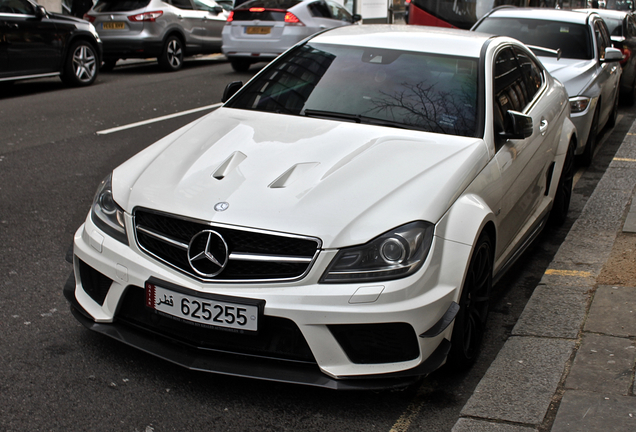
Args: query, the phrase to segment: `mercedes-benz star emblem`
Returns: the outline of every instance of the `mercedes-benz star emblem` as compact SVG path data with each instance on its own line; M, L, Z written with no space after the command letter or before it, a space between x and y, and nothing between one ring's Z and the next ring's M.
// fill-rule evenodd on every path
M214 207L215 211L220 212L227 210L229 207L229 203L227 202L217 202Z
M191 240L188 249L188 262L192 268L198 275L209 278L213 277L221 273L226 266L228 261L228 247L221 235L214 231L210 230L205 230L196 234Z

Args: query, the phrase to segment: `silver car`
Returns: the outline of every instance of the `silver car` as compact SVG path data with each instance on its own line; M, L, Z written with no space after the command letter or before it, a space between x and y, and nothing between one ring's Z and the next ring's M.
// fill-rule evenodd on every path
M94 25L102 40L104 49L104 69L111 69L119 59L134 58L157 58L162 68L169 71L175 71L182 67L184 56L205 53L217 53L221 51L221 33L229 12L213 0L115 0L99 0L84 17Z
M330 0L251 0L235 8L231 13L222 34L223 42L222 51L228 57L235 71L247 71L252 63L271 60L305 38L323 30L353 24L361 20L360 15L352 15L340 4Z
M533 50L550 73L565 85L570 97L571 117L577 129L579 137L576 153L584 165L589 165L592 161L598 133L606 125L612 127L616 123L621 69L619 62L624 58L620 50L613 48L608 29L602 18L593 11L578 12L561 10L503 7L494 10L484 16L471 30L499 35L510 36L523 42Z

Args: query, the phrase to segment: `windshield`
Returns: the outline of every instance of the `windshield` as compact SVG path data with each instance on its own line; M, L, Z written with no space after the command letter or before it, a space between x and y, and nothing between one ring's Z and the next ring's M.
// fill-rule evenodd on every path
M131 11L143 8L149 4L150 0L99 0L97 4L93 7L95 12L122 12Z
M605 22L607 26L611 36L623 36L623 28L622 30L623 23L622 19L617 19L613 18L603 17L603 19Z
M226 106L235 108L382 125L464 136L478 136L477 117L478 59L444 56L415 52L308 43L280 58L235 96Z
M513 18L487 18L478 25L476 31L515 38L527 45L536 46L556 50L561 49L561 58L580 59L594 59L592 40L586 25L535 19Z

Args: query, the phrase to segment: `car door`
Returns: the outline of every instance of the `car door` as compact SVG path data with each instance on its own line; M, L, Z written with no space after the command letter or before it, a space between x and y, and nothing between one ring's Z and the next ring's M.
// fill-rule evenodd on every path
M206 31L203 21L204 14L202 12L195 9L191 0L169 0L169 3L177 9L172 9L177 17L177 21L182 29L186 39L186 50L197 52L203 49Z
M201 36L203 47L206 52L220 52L222 44L222 31L228 18L228 13L224 11L222 7L213 1L209 0L193 0L196 13L200 14L202 26L206 32Z
M533 134L525 139L498 139L495 158L500 170L504 191L499 214L499 246L502 251L515 246L530 233L530 229L536 225L543 210L547 204L547 182L549 169L555 153L558 140L559 128L557 118L561 106L553 100L547 86L545 72L529 52L517 47L507 46L496 55L494 70L494 87L495 132L504 130L508 109L531 116L533 123Z
M55 24L46 17L37 17L34 6L25 0L0 0L0 57L5 59L4 66L0 66L0 72L4 77L56 72L60 70L64 42L58 34Z
M593 25L597 51L596 53L598 73L596 79L596 85L600 86L601 104L599 114L599 125L603 126L609 117L614 106L614 102L618 88L620 76L620 66L619 62L613 62L607 63L600 61L605 58L605 49L611 46L611 40L606 25L601 18L594 20Z

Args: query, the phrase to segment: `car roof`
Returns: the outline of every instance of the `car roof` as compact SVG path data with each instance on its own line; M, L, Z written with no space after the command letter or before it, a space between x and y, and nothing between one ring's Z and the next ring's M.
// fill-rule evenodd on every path
M339 27L319 34L311 39L316 42L343 45L414 51L479 58L483 44L494 36L490 35L463 30L435 27L404 25L378 25L370 24Z
M579 24L586 24L589 16L597 12L594 10L581 10L577 11L567 10L560 10L544 8L528 8L502 7L492 11L487 17L524 18L545 20L565 22Z

